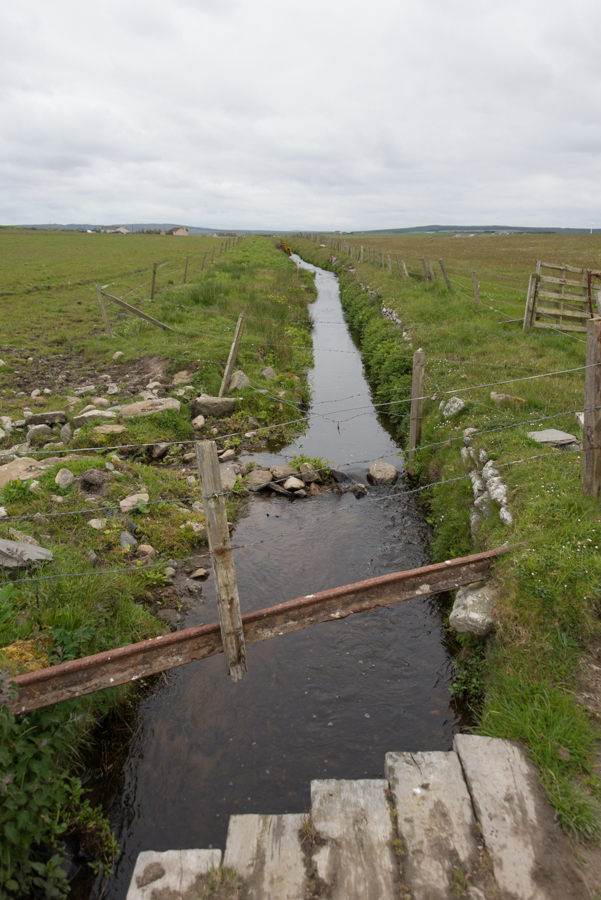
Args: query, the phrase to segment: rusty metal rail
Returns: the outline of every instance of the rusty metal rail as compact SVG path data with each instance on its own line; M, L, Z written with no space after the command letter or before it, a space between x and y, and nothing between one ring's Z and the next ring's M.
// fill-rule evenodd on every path
M263 641L320 623L344 618L350 615L450 590L480 579L488 570L493 559L514 549L507 545L489 551L432 565L373 578L360 582L304 596L272 607L247 614L241 618L246 644ZM132 681L223 652L220 624L216 622L191 628L15 677L13 681L17 689L17 695L10 705L13 713L24 713L68 699L75 698Z

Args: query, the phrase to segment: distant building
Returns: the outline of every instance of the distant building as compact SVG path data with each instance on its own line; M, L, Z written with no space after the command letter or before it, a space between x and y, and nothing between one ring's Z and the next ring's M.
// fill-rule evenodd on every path
M237 237L237 233L233 232L215 232L212 237L219 238L224 238Z
M101 228L102 232L107 233L111 233L126 234L133 233L123 225L118 227L111 227Z
M189 236L189 229L185 226L176 226L163 233L163 234L178 236Z

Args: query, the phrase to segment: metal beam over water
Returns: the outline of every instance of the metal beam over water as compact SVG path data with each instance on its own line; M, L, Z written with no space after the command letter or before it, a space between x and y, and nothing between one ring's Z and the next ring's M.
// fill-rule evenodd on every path
M301 597L242 616L242 625L246 644L259 642L300 630L315 624L342 619L348 616L447 591L481 579L489 569L493 559L514 549L506 545L485 552L436 564L386 575ZM148 676L223 652L220 622L194 627L12 678L18 693L11 703L12 713L24 713L59 702L138 680Z

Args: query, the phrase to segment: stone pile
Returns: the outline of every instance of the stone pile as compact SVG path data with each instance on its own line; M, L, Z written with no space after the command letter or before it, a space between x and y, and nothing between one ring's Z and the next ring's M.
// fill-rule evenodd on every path
M472 447L472 436L477 430L472 428L465 428L463 435L464 446L461 450L461 456L464 464L472 468L470 475L474 498L474 503L470 516L470 527L474 539L484 519L490 520L497 509L501 522L507 526L513 525L513 518L508 506L508 490L492 460L488 460L488 453L483 449L478 452Z
M315 495L323 492L320 486L323 482L322 475L309 463L302 463L297 467L290 465L276 466L265 468L253 468L248 475L247 484L249 491L256 492L266 489L278 494L292 498L305 498L310 495Z

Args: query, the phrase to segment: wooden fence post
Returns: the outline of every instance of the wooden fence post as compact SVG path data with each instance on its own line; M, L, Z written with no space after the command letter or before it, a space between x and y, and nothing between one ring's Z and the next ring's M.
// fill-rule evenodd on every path
M480 300L479 287L477 275L476 271L472 271L471 274L475 303L476 307L480 308Z
M215 249L214 244L212 248L211 264L215 263L214 262L215 253Z
M409 441L407 468L411 472L413 456L413 452L419 445L421 437L425 367L425 351L420 348L414 353L413 362Z
M189 258L187 255L186 259L183 278L183 283L186 284L187 280L187 275Z
M153 265L153 269L152 276L150 292L150 300L154 299L155 290L156 284L157 265L156 261Z
M409 273L406 265L405 260L401 260L402 265L405 276L405 277L410 278Z
M540 279L541 261L538 260L536 266L535 273L530 275L523 324L523 330L527 330L533 326L535 319Z
M425 258L421 257L420 259L422 266L424 279L427 283L429 280L429 276L426 265Z
M242 679L247 670L246 651L237 584L228 526L225 500L221 483L216 445L213 441L196 442L196 454L209 546L212 562L219 613L221 635L228 673L234 683Z
M587 320L587 337L585 382L582 469L582 491L584 495L599 499L601 495L601 317L596 317Z
M109 338L113 339L114 337L106 308L104 302L100 286L95 282L96 295L99 303L102 318L105 329Z
M430 276L432 283L436 283L436 276L433 268L431 259L429 257L427 260Z
M206 259L208 251L205 251L202 262L201 267L201 271L205 270L204 269Z
M235 365L238 349L241 338L245 315L242 311L239 316L234 336L224 373L218 397L222 397L228 387L234 365Z
M392 273L392 267L391 256L389 255L387 256L388 264L388 268L390 273Z
M448 275L442 257L439 261L439 265L441 269L447 288L452 293L452 286Z

